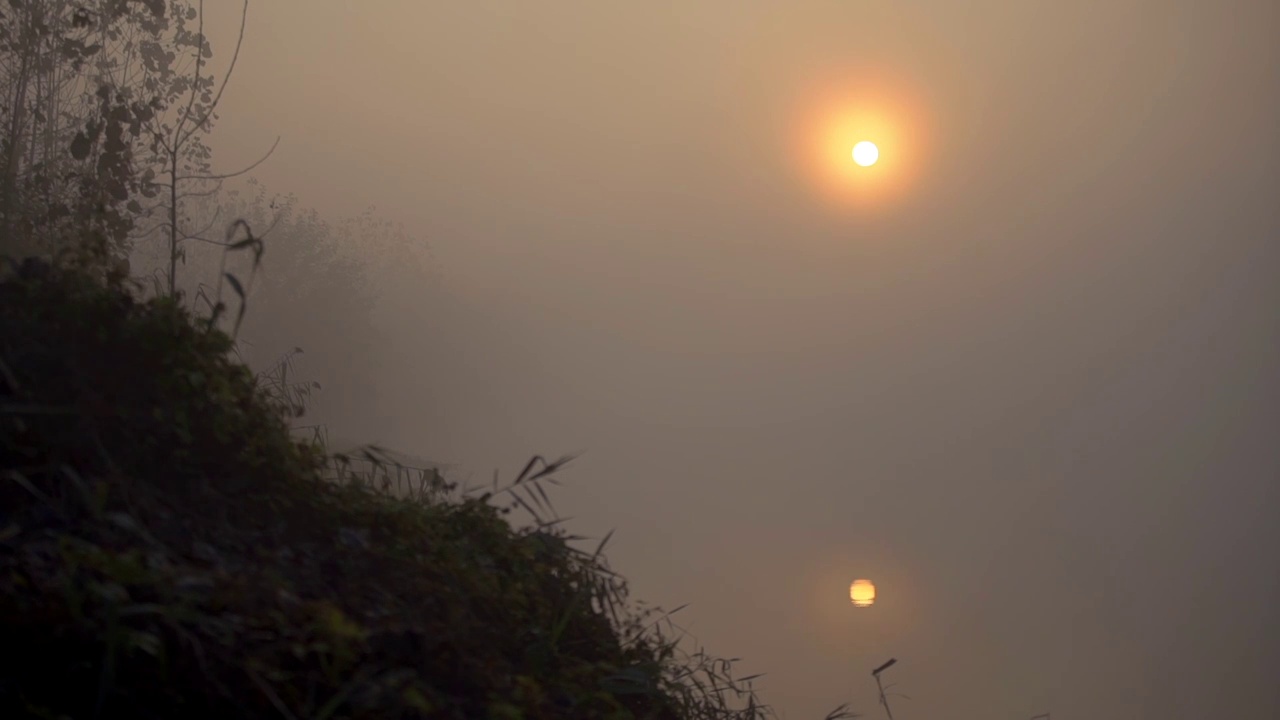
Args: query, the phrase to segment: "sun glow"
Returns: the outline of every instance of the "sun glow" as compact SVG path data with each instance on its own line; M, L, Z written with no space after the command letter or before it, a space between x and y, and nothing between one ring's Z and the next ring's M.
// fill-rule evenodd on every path
M914 93L910 81L888 75L883 68L852 68L817 79L801 96L792 133L799 177L813 188L821 198L837 208L857 210L860 214L890 209L911 196L910 190L919 183L929 150L929 124L925 106Z

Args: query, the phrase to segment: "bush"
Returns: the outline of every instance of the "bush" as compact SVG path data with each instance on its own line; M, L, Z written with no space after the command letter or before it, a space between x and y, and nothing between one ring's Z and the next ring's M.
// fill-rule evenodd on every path
M169 298L139 302L122 289L73 271L35 265L0 283L0 590L0 717L439 718L645 718L758 717L767 712L748 690L734 685L725 662L681 654L644 615L627 611L625 582L607 569L600 551L584 553L552 522L514 529L504 516L517 506L547 508L539 484L560 465L532 463L506 494L462 495L440 478L420 476L410 492L391 483L392 473L354 473L348 460L291 437L280 408L230 356L231 339ZM748 709L732 709L731 698L745 691ZM375 451L364 456L381 468Z

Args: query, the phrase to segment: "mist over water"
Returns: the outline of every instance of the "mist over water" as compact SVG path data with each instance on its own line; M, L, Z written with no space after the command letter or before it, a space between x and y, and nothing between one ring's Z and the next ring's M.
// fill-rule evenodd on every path
M1280 715L1280 575L1277 571L1280 402L1280 322L1275 268L1280 267L1279 8L1263 2L993 3L908 7L878 2L725 3L620 8L583 2L462 4L277 0L251 4L243 49L212 140L218 168L242 168L282 136L280 147L253 177L335 222L372 206L430 257L425 269L377 262L377 334L351 340L350 358L308 347L300 368L323 381L316 408L334 433L451 464L478 483L514 475L530 456L583 452L552 499L577 533L597 538L616 528L608 556L639 598L672 608L700 643L765 675L757 685L784 718L819 717L841 701L870 716L878 712L871 669L896 656L894 717L1268 717ZM825 202L793 152L814 92L840 77L894 78L916 99L930 150L892 206L840 210ZM216 63L228 61L240 17L231 3L208 10ZM847 596L853 577L876 581L876 606L855 611ZM258 341L294 345L287 328L257 327Z

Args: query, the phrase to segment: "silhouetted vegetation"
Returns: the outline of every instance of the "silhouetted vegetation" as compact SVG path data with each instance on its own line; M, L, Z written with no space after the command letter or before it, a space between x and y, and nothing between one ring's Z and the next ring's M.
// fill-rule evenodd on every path
M370 448L361 472L349 457L325 455L321 446L295 439L284 420L292 409L259 387L253 374L230 357L232 338L167 296L144 302L81 273L30 262L25 271L0 283L0 452L3 458L0 617L6 642L0 657L0 711L7 717L502 717L759 717L765 713L748 688L731 680L729 662L682 654L654 614L637 612L627 604L625 582L609 570L600 551L581 552L555 521L541 486L562 463L532 462L511 486L482 494L461 493L437 474L392 467ZM503 516L520 506L535 522L516 530Z
M270 308L270 327L340 338L320 349L335 354L359 344L377 298L364 263L339 250L339 238L406 245L401 234L368 214L335 226L297 209L293 198L221 194L203 137L212 127L221 86L203 70L210 54L199 3L119 0L87 9L77 3L31 0L0 9L0 217L0 407L0 717L449 718L758 718L772 715L728 661L687 649L669 614L629 602L626 582L606 565L603 541L587 552L559 523L544 487L565 462L534 459L510 485L465 492L435 470L404 467L374 446L349 455L330 453L320 432L302 440L290 423L304 412L315 384L289 378L291 354L256 375L239 357L236 338L250 300ZM194 284L177 278L188 240L212 249ZM267 244L249 230L270 225L276 270L254 292ZM152 266L131 269L128 260L150 239ZM151 294L129 274L153 280Z
M191 299L210 295L225 271L246 277L245 290L254 309L247 315L237 339L237 351L245 363L259 372L270 372L286 359L302 362L290 376L319 381L324 389L307 404L308 423L360 427L368 423L379 400L376 378L386 353L370 350L393 347L396 341L378 315L402 296L396 289L421 286L429 271L424 242L368 211L354 217L333 219L305 206L293 195L274 193L251 177L245 184L186 204L197 225L225 224L229 219L244 219L271 248L257 272L249 254L224 255L225 236L216 243L196 242L187 247L185 264L177 284ZM150 253L140 248L130 256L135 268L160 268L167 260L162 247ZM148 279L151 286L164 286L163 271Z

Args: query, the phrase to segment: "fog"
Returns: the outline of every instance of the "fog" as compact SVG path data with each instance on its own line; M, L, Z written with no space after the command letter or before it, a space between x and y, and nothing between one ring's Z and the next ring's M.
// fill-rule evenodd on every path
M370 389L329 419L334 431L450 464L480 481L514 474L532 454L580 453L552 497L574 532L597 538L616 528L608 556L641 600L684 609L675 618L712 652L738 658L783 718L816 718L843 701L869 716L880 714L871 669L894 656L895 718L1125 718L1280 717L1280 510L1280 293L1275 282L1280 253L1280 6L1269 2L905 3L871 2L527 3L258 0L250 6L243 47L211 141L220 170L246 166L281 136L280 148L252 175L325 214L352 215L371 205L431 251L430 273L394 281L395 298L377 309L385 340L360 349L376 369L354 379L319 352L304 366L333 389L348 381ZM856 101L867 86L902 100L898 144L913 161L890 191L842 198L804 153L828 102ZM216 67L224 67L236 38L239 2L208 8ZM847 585L857 576L875 580L880 598L869 610L850 606Z

